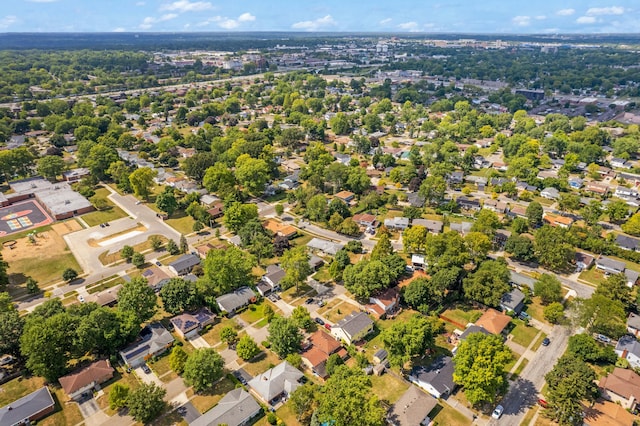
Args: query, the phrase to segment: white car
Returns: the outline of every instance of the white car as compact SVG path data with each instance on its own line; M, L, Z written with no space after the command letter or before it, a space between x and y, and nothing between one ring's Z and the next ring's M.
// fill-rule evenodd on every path
M498 405L494 410L491 415L491 417L495 419L499 419L503 413L504 409L505 408L501 405Z
M79 295L77 298L80 303L85 303L85 299L83 295Z

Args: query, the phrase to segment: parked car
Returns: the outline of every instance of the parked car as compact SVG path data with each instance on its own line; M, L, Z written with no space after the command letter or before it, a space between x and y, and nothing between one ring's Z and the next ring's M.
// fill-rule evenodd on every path
M0 358L0 366L8 365L14 362L15 360L15 358L13 356L9 355L5 355Z
M539 399L538 402L539 405L544 408L547 408L548 404L546 400L542 399Z
M543 345L541 346L548 346L550 343L550 339L548 338L544 338L541 344Z
M499 419L503 413L504 409L505 408L501 405L498 405L494 410L492 413L491 417L495 419Z
M78 295L78 297L77 298L80 303L85 303L85 299L83 295Z
M155 264L158 266L162 266L161 262L160 261L156 261Z
M317 304L319 307L323 307L325 304L326 303L322 300L319 300L317 303Z
M329 323L325 323L324 325L325 329L330 330L331 330L331 325Z
M141 367L141 368L146 374L150 374L151 373L151 369L145 364L144 363Z
M317 324L321 325L321 326L325 324L323 320L317 317L313 319Z
M314 299L313 298L309 298L305 300L305 304L310 304L314 302Z
M520 312L519 317L521 320L525 321L530 319L530 315L525 312Z

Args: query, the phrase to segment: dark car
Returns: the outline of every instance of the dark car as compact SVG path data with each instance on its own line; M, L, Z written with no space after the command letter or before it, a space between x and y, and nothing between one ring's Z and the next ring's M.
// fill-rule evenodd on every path
M314 299L313 298L309 298L305 300L305 304L309 304L313 303Z
M550 343L550 339L548 338L544 338L542 342L542 346L548 346Z
M160 261L156 261L155 264L158 266L162 266L161 262Z
M325 324L323 320L317 317L313 319L317 324L321 325L321 326Z
M144 363L141 367L141 368L146 374L150 374L151 373L151 369L145 364Z

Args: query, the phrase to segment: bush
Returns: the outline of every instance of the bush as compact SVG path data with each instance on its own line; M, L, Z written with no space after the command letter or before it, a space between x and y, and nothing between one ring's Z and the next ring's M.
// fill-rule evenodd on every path
M267 422L271 425L276 425L278 420L277 416L273 412L269 412L267 416Z
M266 340L261 343L264 348L269 349L271 345L269 341Z
M553 324L557 324L564 316L564 308L562 304L558 302L553 302L544 308L543 313L544 318L548 321Z

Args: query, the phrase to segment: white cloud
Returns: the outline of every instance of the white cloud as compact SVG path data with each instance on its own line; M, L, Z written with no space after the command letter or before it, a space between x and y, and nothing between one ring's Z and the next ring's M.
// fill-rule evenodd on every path
M398 25L398 28L402 30L409 31L417 31L418 26L417 22L413 21L409 21L411 22L405 22Z
M256 17L253 15L247 12L245 12L238 17L238 21L241 22L252 22L256 20Z
M548 18L544 15L539 15L534 18L537 20L545 20Z
M217 25L221 28L231 30L229 29L234 29L238 27L240 25L238 21L233 19L227 18L221 18L217 23Z
M124 32L126 31L125 28L121 27L117 27L112 30L112 32Z
M513 24L517 25L518 26L529 26L531 23L531 17L529 16L515 16L512 20Z
M3 18L0 18L0 29L6 29L18 21L17 17L13 15L8 15Z
M325 16L311 21L301 21L293 24L292 27L294 29L299 29L309 31L316 31L327 27L334 26L337 24L330 14Z
M174 19L178 17L178 15L174 13L169 13L171 14L165 14L158 18L152 17L145 17L143 21L139 26L139 28L144 29L150 29L153 25L153 24L170 20Z
M576 10L572 8L569 8L565 9L557 10L556 15L563 16L570 16L574 14L575 14Z
M596 18L591 16L580 16L576 21L576 23L581 24L592 24L596 22Z
M612 7L593 8L587 9L586 15L590 16L609 15L622 15L625 11L625 7L615 6L610 6Z
M392 20L392 18L388 18L384 19L378 22L380 23L378 24L385 25L391 22Z
M213 5L209 2L201 1L191 2L187 0L179 0L171 3L165 4L160 7L160 11L176 11L180 13L202 11L212 9Z

